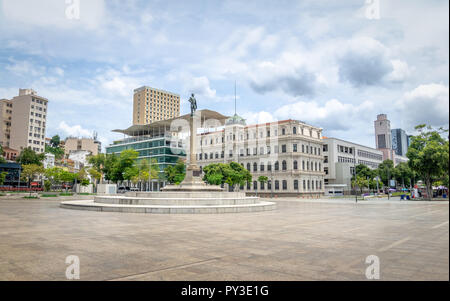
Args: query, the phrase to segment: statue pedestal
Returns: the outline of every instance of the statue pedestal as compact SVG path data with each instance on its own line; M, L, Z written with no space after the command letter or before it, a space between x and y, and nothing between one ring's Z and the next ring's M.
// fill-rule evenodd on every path
M202 180L201 175L200 169L195 165L189 165L186 169L186 173L185 178L180 185L168 185L160 190L163 191L196 191L200 192L202 191L206 192L219 191L224 191L224 189L219 186L213 185L208 185Z

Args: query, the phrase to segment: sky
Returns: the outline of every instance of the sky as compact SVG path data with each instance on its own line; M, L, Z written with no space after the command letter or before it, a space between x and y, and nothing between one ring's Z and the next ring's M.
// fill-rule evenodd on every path
M373 123L379 113L387 114L393 128L402 128L412 135L416 125L424 123L437 127L449 127L449 2L445 0L410 1L396 0L295 1L279 0L164 1L74 0L0 0L0 99L16 97L19 88L31 88L48 99L47 136L90 136L95 130L104 146L123 136L110 130L130 127L132 123L132 108L133 90L144 85L179 93L181 98L181 114L189 112L189 93L195 93L199 108L215 110L225 115L234 115L234 84L237 86L237 113L247 119L247 124L288 119L297 119L322 128L325 136L339 138L369 146L375 147Z

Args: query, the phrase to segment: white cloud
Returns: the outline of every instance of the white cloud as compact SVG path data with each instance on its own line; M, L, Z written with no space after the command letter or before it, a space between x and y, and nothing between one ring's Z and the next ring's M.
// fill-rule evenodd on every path
M71 126L69 125L64 121L63 121L59 123L58 129L64 132L67 136L76 137L92 137L93 133L93 131L85 129L80 125L75 125Z
M425 123L434 126L444 126L448 128L449 118L449 87L439 84L432 83L432 84L421 85L411 91L406 93L402 99L398 102L397 107L399 112L406 122L408 127L411 129L416 125Z
M70 1L70 3L65 3L68 1L54 0L41 0L37 1L31 0L2 0L2 9L5 18L20 25L50 27L62 29L73 28L96 29L102 22L104 14L104 0L74 1ZM79 19L72 19L66 14L66 10L72 5L76 5L76 3L80 3L79 8Z
M190 90L190 92L194 93L210 98L215 98L216 96L216 90L215 90L210 87L210 83L208 78L204 76L199 76L201 77L193 77L187 84L186 88Z
M344 103L336 99L332 99L321 105L314 101L301 101L283 106L276 110L274 114L278 119L295 119L326 128L330 130L348 130L353 128L357 122L370 120L370 114L373 114L374 104L369 101L365 101L358 105L348 103Z
M399 60L391 60L391 63L393 67L393 70L387 77L388 80L394 82L401 82L405 80L410 76L412 72L412 68L410 68L406 62Z
M264 111L260 111L262 112L247 112L242 114L242 118L246 119L246 124L248 125L255 124L259 124L263 123L272 122L276 120L271 113Z

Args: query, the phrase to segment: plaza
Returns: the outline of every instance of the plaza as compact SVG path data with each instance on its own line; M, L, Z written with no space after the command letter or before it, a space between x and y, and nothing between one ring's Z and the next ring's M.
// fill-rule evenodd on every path
M277 202L277 210L251 213L225 214L175 215L103 212L71 210L60 208L60 201L89 199L93 196L81 196L33 199L24 199L20 196L1 196L0 201L0 280L66 280L65 271L68 266L65 262L67 256L74 255L80 258L80 280L340 280L366 280L366 258L370 255L378 255L380 262L380 280L449 280L449 213L448 202L400 202L398 198L360 201L356 205L354 200L342 198L313 200L292 198L262 199Z

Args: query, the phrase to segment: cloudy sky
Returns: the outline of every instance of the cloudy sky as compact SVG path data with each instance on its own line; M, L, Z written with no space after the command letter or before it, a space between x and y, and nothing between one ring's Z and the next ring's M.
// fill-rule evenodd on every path
M47 136L89 135L96 130L104 144L121 137L110 130L131 126L133 89L145 85L176 92L182 96L182 114L188 111L187 99L190 92L195 92L200 109L206 108L232 115L234 111L234 82L237 82L238 113L252 123L294 118L322 127L325 135L374 146L373 122L379 113L387 113L393 128L401 127L411 133L415 125L422 123L449 127L449 4L447 0L406 1L394 0L356 0L334 1L241 0L217 1L171 0L157 1L80 0L77 7L77 0L0 0L0 98L13 98L20 88L32 88L49 100Z

